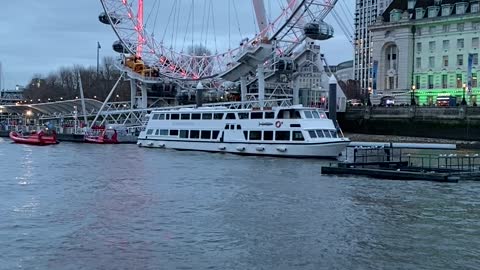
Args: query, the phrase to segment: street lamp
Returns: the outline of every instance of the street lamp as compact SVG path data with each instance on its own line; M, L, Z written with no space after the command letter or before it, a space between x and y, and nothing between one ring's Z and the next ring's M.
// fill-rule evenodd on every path
M414 106L416 105L415 94L416 86L414 85L412 85L411 88L412 89L411 94L411 105Z
M462 93L463 91L462 95L463 93L462 98L461 105L467 105L466 99L465 98L465 94L467 85L464 83L463 85L463 89Z

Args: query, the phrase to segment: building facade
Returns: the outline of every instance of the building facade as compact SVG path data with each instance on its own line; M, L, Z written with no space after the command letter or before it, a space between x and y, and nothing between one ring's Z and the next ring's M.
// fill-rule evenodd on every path
M438 103L438 97L450 97L459 104L465 96L465 101L470 105L476 104L479 93L478 82L478 59L480 28L480 1L430 0L395 0L384 13L370 29L372 33L372 62L376 64L371 77L373 91L385 96L403 93L403 100L409 101L413 98L416 104L434 105Z
M355 44L354 59L354 76L355 80L359 81L361 90L362 90L364 95L369 87L372 69L371 40L371 35L369 28L384 11L393 0L356 0L355 23L355 38L354 40Z

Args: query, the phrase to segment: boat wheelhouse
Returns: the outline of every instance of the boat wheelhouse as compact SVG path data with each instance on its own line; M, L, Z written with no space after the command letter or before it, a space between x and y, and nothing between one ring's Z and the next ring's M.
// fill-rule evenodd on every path
M257 155L290 156L295 157L336 157L344 150L350 141L337 132L335 125L327 116L324 111L313 108L307 108L299 106L291 106L289 107L278 107L267 110L243 109L230 109L223 107L207 107L157 110L150 113L148 122L144 131L139 134L137 145L144 147L150 147L217 152Z

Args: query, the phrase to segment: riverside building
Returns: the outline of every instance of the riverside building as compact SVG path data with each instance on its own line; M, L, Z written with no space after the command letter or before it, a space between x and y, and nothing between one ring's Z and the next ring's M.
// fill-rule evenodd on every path
M478 103L477 97L480 93L478 86L478 58L480 30L480 0L465 1L443 0L394 0L385 11L370 28L372 35L372 59L374 68L370 78L373 92L382 96L396 96L397 103L414 103L418 105L440 105L439 101L451 98L454 104L461 104L463 100L469 105L474 105Z
M372 68L371 41L371 35L369 28L384 11L393 0L356 0L355 21L355 40L354 63L354 76L355 80L359 81L362 93L362 94L366 94L370 81Z

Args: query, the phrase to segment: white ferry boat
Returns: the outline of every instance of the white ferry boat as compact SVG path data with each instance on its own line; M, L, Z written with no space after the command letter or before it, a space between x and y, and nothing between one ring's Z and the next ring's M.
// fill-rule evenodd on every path
M346 148L350 140L339 135L332 120L328 119L324 111L313 108L307 108L300 106L291 106L287 107L278 107L267 110L243 109L229 109L225 107L207 107L157 110L150 113L145 130L140 133L137 144L142 147L163 148L182 150L192 150L214 152L220 152L251 155L284 156L291 157L326 157L335 158Z

